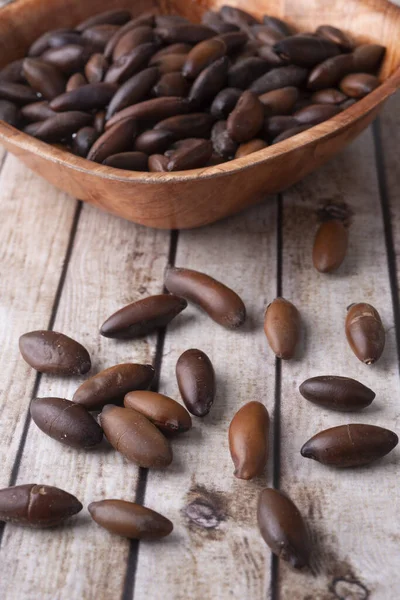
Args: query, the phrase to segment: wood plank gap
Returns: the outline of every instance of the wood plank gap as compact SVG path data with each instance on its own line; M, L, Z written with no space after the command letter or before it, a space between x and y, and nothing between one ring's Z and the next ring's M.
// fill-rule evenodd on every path
M387 256L388 269L393 311L397 353L400 359L400 310L399 283L397 275L397 264L390 210L389 194L386 176L386 170L385 159L382 140L380 119L378 117L372 125L373 138L374 142L375 160L383 221L384 232ZM400 372L400 361L398 367Z
M5 163L6 157L7 159L7 154L9 153L5 152L3 156L0 160L0 175L1 173Z
M123 592L121 600L132 600L134 596L135 582L138 559L140 540L131 540L129 551ZM151 391L157 392L159 388L160 375L167 328L165 327L159 330L157 338L156 350L154 360L155 376L151 386ZM142 505L144 504L148 475L148 469L140 468L135 498L135 502ZM171 230L168 257L168 266L174 266L176 257L179 237L179 230ZM163 293L169 293L164 284Z

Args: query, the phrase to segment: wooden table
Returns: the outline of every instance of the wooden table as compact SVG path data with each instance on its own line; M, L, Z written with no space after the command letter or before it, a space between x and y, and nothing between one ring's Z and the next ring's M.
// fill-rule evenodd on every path
M0 390L0 487L31 482L53 484L75 494L84 503L84 511L63 528L53 531L34 531L7 525L1 530L1 600L187 600L332 600L397 600L400 588L400 532L398 478L399 450L366 469L337 471L301 457L299 447L317 431L343 423L372 423L400 431L399 374L400 325L398 255L400 248L400 222L398 152L400 145L400 97L391 100L380 120L339 157L294 188L256 208L210 227L181 233L149 230L103 213L52 188L0 149L0 311ZM40 328L61 331L85 343L94 358L94 371L122 362L152 362L158 371L160 391L179 399L175 377L175 362L182 351L193 346L203 349L213 360L218 377L218 394L209 417L194 420L193 430L173 441L174 463L164 472L140 470L106 447L86 453L70 449L47 437L29 419L29 402L38 395L70 398L81 381L38 375L20 358L17 338L24 332ZM162 334L138 341L120 342L99 337L99 324L116 309L132 301L162 291L164 270L169 263L207 272L234 288L243 297L249 312L248 324L239 333L223 330L202 313L191 306ZM298 505L310 526L314 549L312 571L297 573L272 558L256 527L256 506L259 490L272 484L288 493ZM235 480L227 443L227 427L236 410L250 399L264 402L271 414L273 437L267 474L255 482ZM90 501L115 497L142 502L168 516L175 524L173 535L159 543L138 543L112 536L92 522L86 508ZM322 373L355 377L377 391L376 401L361 414L336 414L309 404L299 395L298 386L305 378ZM318 275L311 265L311 249L321 206L342 203L353 213L348 257L337 275ZM355 301L369 301L379 309L388 334L384 356L376 366L367 367L358 362L347 345L344 333L346 306ZM268 348L262 326L265 306L279 294L293 301L301 311L306 335L298 360L280 363Z

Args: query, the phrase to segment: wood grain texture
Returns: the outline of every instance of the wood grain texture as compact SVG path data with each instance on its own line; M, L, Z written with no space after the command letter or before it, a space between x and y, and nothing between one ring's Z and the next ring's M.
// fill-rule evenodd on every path
M265 305L275 295L276 279L276 205L270 200L269 204L252 210L245 215L208 228L180 235L175 265L207 272L234 289L244 299L249 315L245 328L232 331L223 329L195 307L189 307L167 334L165 342L160 391L180 400L175 377L175 364L181 353L191 347L205 351L214 364L217 380L217 396L209 415L203 419L193 417L193 429L173 441L174 461L166 474L149 472L145 504L159 510L174 522L175 532L165 544L140 544L134 600L166 600L246 598L260 599L268 597L270 580L270 555L259 535L256 523L256 505L259 490L271 482L272 459L265 476L248 482L235 479L228 447L228 426L235 412L244 404L252 400L262 401L273 415L275 360L267 351L262 326ZM196 524L195 516L200 514L202 502L208 513L201 524ZM157 573L157 577L149 577L149 573Z
M32 169L68 193L102 208L136 222L158 228L190 228L210 223L237 212L262 200L267 193L275 193L298 181L324 163L348 144L370 123L384 102L400 86L400 72L397 68L400 57L400 46L397 33L400 20L400 10L387 2L375 0L336 0L324 6L316 0L298 0L289 3L282 0L273 0L267 4L262 0L232 0L229 4L248 9L260 18L266 11L297 21L301 29L310 29L323 22L344 26L361 39L377 40L389 47L382 72L382 85L348 110L300 135L246 157L208 168L176 173L127 173L90 162L37 140L0 122L0 142L19 157ZM21 0L3 9L0 15L0 65L22 56L32 41L47 28L75 24L92 13L115 7L132 7L128 0L89 0L79 3L74 0ZM177 12L198 20L205 9L220 7L226 0L203 0L189 3L184 0L142 0L135 4L135 13L156 8L164 12Z
M84 510L74 522L59 531L33 531L6 525L0 555L0 559L7 569L0 582L0 597L5 598L42 598L48 600L78 598L107 600L120 597L123 589L129 545L128 540L112 536L92 522L86 509L91 501L112 498L134 500L137 480L138 468L125 460L105 443L96 450L84 452L63 446L47 436L31 423L19 471L17 484L32 481L58 486L76 495L84 505ZM169 235L165 232L148 231L125 221L99 212L87 205L82 213L54 327L80 341L88 348L93 358L92 373L121 362L152 362L155 353L156 335L137 341L119 342L101 337L97 330L106 317L124 304L162 290L163 274L168 255ZM37 395L70 398L81 380L43 376ZM30 399L13 386L12 393L26 409ZM21 565L30 566L19 576ZM32 290L37 294L37 285L32 284ZM11 425L15 427L15 413ZM30 304L23 303L25 311ZM8 284L8 293L13 288Z
M395 597L400 585L398 566L398 546L400 535L396 504L399 451L395 451L384 459L366 468L342 470L331 469L301 457L300 450L303 443L318 431L344 423L370 423L399 431L399 420L397 356L384 233L371 132L369 130L347 151L318 173L284 195L283 230L283 295L294 302L301 312L305 327L305 340L300 360L282 364L281 421L281 488L289 493L309 522L314 541L314 573L297 574L281 563L279 584L280 598L284 600L313 598L367 598L367 589L371 598L383 599ZM317 227L316 208L325 202L345 202L354 213L350 230L348 257L337 273L330 275L319 274L312 267L311 258L313 239ZM308 403L298 392L298 386L309 376L335 374L355 378L373 389L378 394L372 405L361 413L349 414L335 413ZM345 340L344 323L347 305L363 300L374 305L381 314L387 334L386 348L382 358L374 367L367 367L356 359Z
M34 329L47 328L52 311L75 212L76 202L53 188L43 180L27 170L15 157L7 155L0 176L0 204L2 217L0 224L0 298L0 337L2 341L0 348L0 359L2 364L0 417L1 429L1 439L0 454L2 467L0 477L0 487L7 486L18 448L36 376L36 372L23 361L18 350L18 339L21 334Z

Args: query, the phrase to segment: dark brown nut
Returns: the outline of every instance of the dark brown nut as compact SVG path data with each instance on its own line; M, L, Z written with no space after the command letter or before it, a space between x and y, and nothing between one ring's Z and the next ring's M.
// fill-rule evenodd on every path
M153 26L154 24L154 14L143 14L134 19L129 21L117 30L113 37L109 41L104 51L105 57L111 60L115 48L120 40L127 32L144 25Z
M68 111L70 112L61 113L47 119L37 124L32 124L37 126L35 129L31 130L30 134L45 142L52 143L60 142L65 138L75 133L92 121L92 116L84 112L76 111Z
M210 111L212 115L215 119L226 119L235 107L242 93L242 90L237 88L226 88L218 93L213 102Z
M224 56L213 63L201 72L199 76L195 80L188 95L188 99L192 106L201 106L213 100L220 90L226 86L228 74L229 64L228 58Z
M213 145L214 152L218 155L226 159L232 159L235 155L237 151L239 145L229 136L227 129L227 121L219 121L213 126L211 134L211 138Z
M269 46L260 46L257 50L257 55L261 58L268 63L271 69L277 67L284 66L288 62L281 57Z
M99 135L103 133L105 128L106 118L106 112L104 109L102 110L97 111L94 117L93 125L96 131Z
M61 47L72 44L77 45L87 45L89 41L83 39L82 35L78 32L72 31L56 31L51 34L48 38L47 43L47 48L56 48Z
M70 28L58 28L60 29L51 30L45 33L36 40L31 46L28 51L28 57L38 57L42 55L49 47L49 41L54 35L64 33L69 33L73 34L77 32Z
M171 146L164 154L169 158L171 157L178 151L185 149L187 150L192 148L197 147L199 141L204 141L197 138L186 138L186 139L175 141Z
M316 30L317 35L331 41L336 44L344 51L349 52L353 50L354 46L353 42L349 36L344 32L340 29L329 25L320 25Z
M34 102L38 100L36 93L29 87L22 84L5 81L0 81L0 99L7 100L14 103L18 105L22 105Z
M188 411L195 416L202 417L206 416L209 412L214 402L216 386L214 368L208 356L200 350L194 349L186 350L179 358L176 367L176 375L180 393Z
M199 43L190 51L183 66L182 72L183 76L192 79L196 79L204 69L210 66L215 61L225 56L227 49L225 42L217 37Z
M192 421L190 416L186 409L180 404L174 400L162 394L149 391L135 391L127 394L124 399L124 407L133 409L142 414L154 424L159 429L166 434L181 433L189 430L192 426Z
M119 310L108 318L101 327L100 332L104 337L120 339L132 339L145 336L159 328L165 327L179 314L187 307L187 301L177 296L170 294L161 294L148 297L135 302L128 305Z
M320 273L329 273L338 269L344 260L346 255L348 244L348 233L342 221L334 219L325 222L320 225L315 238L313 250L313 265Z
M188 115L180 115L168 118L159 122L155 127L155 130L161 129L162 130L168 131L174 135L175 139L194 138L208 138L210 134L213 122L212 116L207 113L193 113Z
M65 78L57 68L39 59L33 58L24 59L23 68L24 75L29 84L35 91L39 93L48 100L51 100L65 91L66 82Z
M219 13L210 10L205 12L202 16L202 24L206 25L212 29L217 33L221 34L233 31L238 31L237 25L232 24L224 22L222 18Z
M251 26L251 33L257 41L258 41L262 44L269 45L273 45L283 39L287 37L275 29L268 26L264 24L259 24Z
M180 15L174 15L170 14L166 15L165 14L161 15L155 15L155 27L168 27L174 25L191 24L187 18Z
M91 503L88 507L89 512L93 520L101 526L112 533L131 539L144 540L160 539L169 535L173 529L173 525L171 521L155 511L134 503L121 500L111 499Z
M115 94L117 90L117 85L103 82L101 83L91 83L76 89L70 92L63 93L50 102L50 108L58 112L69 111L73 110L88 111L104 107L108 104Z
M264 325L264 329L269 345L278 358L287 360L292 358L295 354L300 335L300 315L296 307L290 302L283 298L276 298L268 307L265 316Z
M93 54L85 66L85 74L88 82L92 84L98 83L102 82L106 73L108 69L109 65L108 61L103 54L97 53Z
M347 340L351 348L358 359L368 365L374 364L381 356L383 352L385 344L385 331L379 313L372 305L365 303L357 303L350 306L347 313L345 327Z
M163 74L159 81L153 88L153 92L157 97L172 96L186 97L190 90L190 84L183 76L180 72L171 72Z
M150 67L140 72L129 79L120 87L111 100L107 110L107 119L109 119L116 113L131 105L135 104L142 101L147 97L155 83L158 81L159 75L159 71L157 67Z
M141 152L131 151L133 152L124 152L115 154L108 157L103 161L104 165L109 167L126 170L135 171L148 171L148 156Z
M0 120L1 120L15 127L17 126L20 120L20 112L16 105L11 102L7 100L0 100Z
M212 155L213 151L213 143L209 140L199 139L196 140L196 144L189 148L182 148L174 152L168 164L168 171L179 171L200 168L206 166Z
M310 99L313 104L329 104L340 105L345 102L347 98L340 90L333 88L326 88L313 93Z
M341 91L349 97L359 99L364 97L370 93L380 85L379 79L374 75L363 73L356 73L348 75L342 79L339 85Z
M241 96L235 108L229 116L227 122L227 129L228 133L233 140L239 143L247 142L257 136L263 126L264 120L264 107L256 95L249 91L245 91Z
M357 103L357 100L355 99L348 99L340 105L342 111L345 110L350 107Z
M146 365L127 363L114 366L102 371L84 382L76 391L73 397L73 402L84 406L89 410L101 410L106 404L113 403L121 403L124 397L128 392L136 390L147 389L153 380L154 374L154 368L150 365Z
M301 384L299 390L302 396L308 400L322 407L344 412L350 412L359 410L367 407L371 404L375 397L375 393L370 389L359 382L351 378L336 376L319 376L308 379Z
M14 61L13 61L0 70L0 81L7 81L13 83L25 83L25 78L23 72L23 63L25 59L19 59Z
M97 25L87 29L83 32L81 37L84 44L85 44L90 48L92 52L99 52L104 53L106 47L115 34L120 28L119 26L103 24L101 25Z
M162 153L166 151L175 140L175 136L171 132L160 129L155 130L147 130L137 137L135 141L134 148L137 151L143 152L149 156L153 154Z
M194 270L172 267L167 270L165 285L170 292L178 295L197 305L201 308L215 321L221 325L229 329L236 329L244 324L246 317L246 310L243 302L239 296L232 290L220 282L205 274Z
M149 26L143 25L126 32L119 40L116 45L113 52L113 61L117 60L122 56L129 53L142 44L150 43L155 41L155 37L153 28Z
M270 488L266 488L260 494L258 504L257 519L261 534L264 540L270 548L273 553L281 559L287 561L295 568L299 569L308 565L310 560L311 548L307 527L298 509L292 501L280 491Z
M186 54L168 54L158 58L158 59L151 62L151 64L157 66L162 74L172 73L177 72L181 73L183 67L186 61Z
M271 69L270 65L266 61L261 58L253 56L240 61L235 64L229 69L228 78L228 85L232 88L239 88L244 90L250 86L257 79Z
M89 59L92 53L89 48L78 45L68 45L58 48L51 48L45 51L41 57L42 60L51 64L67 75L71 75L78 71L82 70Z
M218 37L223 40L227 48L227 55L238 50L244 46L248 41L248 37L245 32L238 31L236 32L230 32L222 34Z
M155 32L165 43L184 43L195 44L215 36L215 32L211 29L203 25L188 23L172 23L168 25L158 26Z
M166 47L162 48L155 53L150 61L150 65L157 61L161 58L168 55L172 54L176 55L181 54L186 55L192 50L192 45L188 44L180 43L175 43L177 44L172 44Z
M109 10L93 16L80 23L76 28L76 30L81 32L91 27L98 25L106 24L113 25L122 25L131 19L131 13L126 10Z
M287 37L293 34L293 30L287 23L276 17L265 15L263 18L263 23L269 27L269 28L274 29L278 32Z
M294 116L300 125L315 125L327 120L338 114L342 110L338 106L327 104L312 104L302 108L294 113L293 117Z
M88 126L80 129L77 133L73 141L72 150L76 155L86 158L89 151L99 136L99 135L95 128L90 126Z
M82 510L83 506L76 497L58 488L45 485L35 484L25 484L0 490L0 520L20 525L38 528L54 527L59 525L66 519L78 513Z
M32 122L34 123L30 123L23 128L23 132L29 135L34 136L35 136L41 125L41 122Z
M52 331L39 330L30 332L22 335L19 339L19 349L25 361L33 368L42 373L46 373L58 375L82 375L88 372L91 367L91 360L88 352L82 345L66 335Z
M148 164L148 168L150 172L167 172L168 168L169 158L161 154L154 154L149 157Z
M229 432L229 444L230 452L235 469L234 476L240 479L249 480L255 477L263 475L265 469L267 464L269 451L269 429L270 421L268 412L264 405L259 402L252 401L246 404L237 412L230 423Z
M353 55L354 71L359 72L375 72L379 69L386 51L386 47L376 44L365 44L357 47L354 51Z
M71 75L67 82L65 91L68 92L72 91L87 84L88 84L88 82L85 76L81 73L76 73L72 75Z
M255 17L249 13L241 9L231 6L225 6L227 5L221 7L219 14L225 22L236 25L239 27L251 26L259 23Z
M61 398L38 398L33 400L30 406L30 414L35 424L45 433L57 441L65 445L76 448L89 448L97 445L101 443L103 437L103 433L101 428L96 421L83 406Z
M91 148L87 156L88 159L102 164L108 157L128 150L132 147L137 128L136 122L127 120L129 121L123 121L106 130L96 141Z
M291 113L299 97L299 90L295 87L285 87L280 89L271 91L261 95L259 99L264 106L265 114L269 116L287 115Z
M299 125L296 119L292 116L277 116L273 117L270 117L265 120L264 129L266 136L267 134L268 139L272 140L279 136L283 133L296 127Z
M122 84L134 74L146 67L150 59L158 49L158 45L153 43L148 43L137 47L130 53L121 57L111 65L105 77L106 82Z
M144 468L163 468L168 466L172 461L172 450L168 441L155 425L140 413L134 410L111 405L107 405L103 409L100 416L100 421L105 435L112 446L126 458L131 461Z
M264 140L260 139L254 139L246 143L241 144L237 150L234 158L242 158L260 150L265 149L268 145Z
M346 74L351 73L354 69L353 54L343 54L329 59L317 65L311 72L308 79L308 88L312 90L319 90L335 86Z
M216 166L221 164L225 162L225 160L219 155L214 152L213 153L207 165L209 167Z
M290 65L273 69L258 79L250 86L250 90L255 94L260 95L270 91L290 86L297 87L301 86L306 81L308 73L307 69L294 65Z
M308 130L309 128L313 126L308 124L306 125L298 125L295 127L288 129L287 129L275 138L273 139L272 143L275 144L281 142L285 140L293 137Z
M315 460L322 464L342 468L363 466L381 458L389 453L398 443L398 437L394 432L377 426L361 424L349 424L331 428L318 433L305 443L301 449L301 456Z
M312 67L322 62L339 54L340 51L338 46L330 41L325 39L309 37L302 35L285 38L277 43L272 47L276 53L296 65L303 67Z
M107 129L127 119L158 121L162 121L170 117L174 117L178 115L183 115L189 111L189 105L185 98L178 97L163 97L144 101L124 109L114 114L112 118L107 123L106 127Z

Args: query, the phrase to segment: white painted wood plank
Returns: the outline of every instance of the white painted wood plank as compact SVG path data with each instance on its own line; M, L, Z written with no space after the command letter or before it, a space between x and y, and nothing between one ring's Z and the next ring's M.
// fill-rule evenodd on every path
M397 597L400 584L400 557L398 551L400 528L398 520L399 500L397 490L399 449L375 465L361 469L338 470L325 467L313 461L302 458L299 451L303 443L320 430L346 423L369 423L400 431L399 385L393 319L384 235L371 132L367 132L339 157L284 196L283 295L294 302L300 310L306 326L306 343L302 360L282 363L281 438L282 463L281 488L291 496L308 520L315 539L314 577L310 573L298 574L282 564L280 568L280 599L285 600L296 598L368 598L362 586L377 600ZM355 213L350 231L350 245L348 257L339 272L333 275L318 274L312 267L311 254L314 234L317 226L316 210L322 201L345 201ZM362 413L348 414L329 412L307 402L298 393L298 385L309 376L335 374L356 378L376 391L377 397L373 404ZM388 334L384 356L375 366L366 367L356 359L347 344L344 331L346 307L356 301L370 302L379 310Z
M271 480L272 464L270 460L267 476L250 482L236 480L233 475L233 466L229 455L227 434L230 421L239 407L251 400L260 400L273 412L275 370L273 357L267 353L262 328L263 315L266 304L276 288L276 203L271 199L269 203L211 227L180 234L176 264L205 272L224 282L238 292L248 308L249 320L244 329L234 332L223 329L194 307L187 309L183 319L168 331L165 344L160 391L179 400L175 374L176 360L188 348L198 348L206 352L214 364L218 383L217 397L209 416L203 419L193 417L194 429L173 441L174 461L166 473L149 472L145 504L161 512L173 521L175 530L168 540L153 544L140 543L134 600L220 600L228 598L251 598L255 600L267 597L270 580L270 558L256 527L256 507L258 492ZM185 513L193 502L206 503L210 512L208 529L195 524Z
M2 366L0 376L1 401L0 406L1 435L0 440L0 459L2 467L0 474L0 487L7 487L19 444L36 374L20 357L18 346L19 335L36 328L47 328L66 252L76 205L76 201L51 186L28 170L13 155L7 155L0 177L0 323L0 362Z
M33 481L55 485L76 495L85 506L81 514L70 526L54 531L32 531L10 526L6 526L0 557L4 569L0 584L0 598L41 598L45 600L68 600L77 598L110 600L122 596L129 545L128 540L111 535L92 522L87 512L87 505L92 501L107 498L121 498L134 501L138 470L137 466L127 462L117 453L105 447L86 452L64 447L42 433L35 425L31 424L18 477L18 483ZM152 231L106 214L85 204L82 213L54 328L79 340L88 348L94 360L94 372L121 362L152 362L155 350L156 336L136 341L119 342L101 337L97 331L103 320L122 305L162 290L164 270L168 256L169 232ZM38 396L58 396L70 399L79 382L77 379L66 380L44 376L41 382Z

